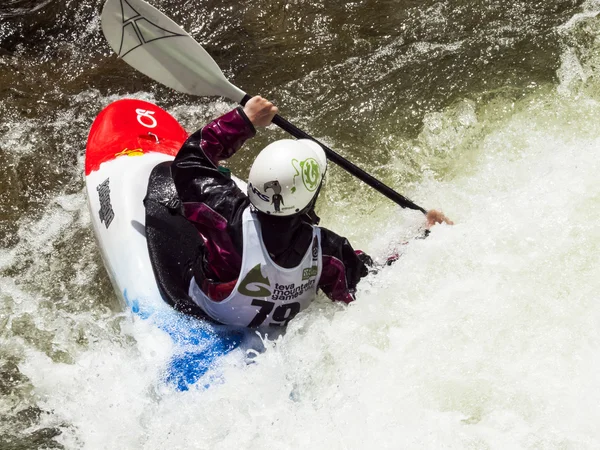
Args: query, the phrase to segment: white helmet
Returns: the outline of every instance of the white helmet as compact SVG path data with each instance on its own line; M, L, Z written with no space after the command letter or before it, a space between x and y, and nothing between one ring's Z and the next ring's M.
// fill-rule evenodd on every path
M262 150L253 163L248 180L248 196L251 202L258 210L268 214L287 216L298 213L308 206L318 191L327 167L327 162L325 153L320 145L311 140L303 139L298 140L282 139L270 144Z

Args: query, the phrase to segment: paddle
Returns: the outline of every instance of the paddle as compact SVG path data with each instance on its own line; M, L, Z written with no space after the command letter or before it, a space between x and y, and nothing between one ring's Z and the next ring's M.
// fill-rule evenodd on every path
M141 0L106 0L101 16L102 30L109 44L119 57L139 71L166 86L178 91L199 96L222 96L244 105L251 97L228 81L216 63L203 47L174 22L154 7ZM296 127L278 114L273 120L275 124L296 138L310 139L322 146L330 160L378 191L402 207L418 210L427 215L427 211L387 186L334 151L307 133Z

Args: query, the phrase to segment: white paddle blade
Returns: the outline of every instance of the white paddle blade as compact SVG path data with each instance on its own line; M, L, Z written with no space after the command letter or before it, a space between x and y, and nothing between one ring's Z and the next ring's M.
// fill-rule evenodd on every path
M239 103L246 94L227 80L214 60L201 46L178 25L158 10L142 0L106 0L101 17L102 30L109 44L119 57L137 70L166 86L178 91L199 96L223 96Z

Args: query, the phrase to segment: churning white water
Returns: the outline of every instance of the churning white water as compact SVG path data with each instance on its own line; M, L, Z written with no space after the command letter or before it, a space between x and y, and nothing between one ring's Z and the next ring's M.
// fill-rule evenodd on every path
M436 226L428 239L401 244L407 229L416 229L422 218L416 213L380 207L379 214L358 217L363 226L352 227L344 215L324 214L327 226L345 234L380 258L397 248L403 254L398 262L361 282L357 301L346 308L321 299L291 323L286 335L267 343L268 351L255 357L256 364L245 365L238 351L224 359L218 369L223 381L206 390L175 392L159 386L160 371L169 355L170 339L144 321L123 319L120 329L100 331L86 350L72 353L73 362L57 363L41 352L29 349L20 369L31 380L38 403L48 412L42 425L64 427L57 440L69 448L204 448L208 449L323 448L597 448L600 444L600 393L598 386L600 339L600 278L598 270L600 239L600 135L597 128L600 104L592 89L561 87L541 89L519 101L500 101L478 109L467 103L429 118L417 142L411 143L417 151L445 148L453 162L440 181L428 176L408 194L416 200L426 199L427 207L440 207L456 222L456 226ZM44 218L44 242L69 214ZM56 201L64 210L84 200L79 196ZM106 317L94 326L111 327Z
M356 301L347 308L320 298L290 324L286 335L265 342L268 349L247 366L240 349L227 356L213 372L220 379L209 388L177 392L161 384L162 370L171 353L171 339L149 323L103 309L90 311L50 305L43 292L34 297L16 278L0 278L3 295L11 298L9 312L20 319L11 323L13 329L35 323L34 346L17 338L6 341L24 355L18 369L31 381L31 400L44 411L36 427L59 428L62 433L54 439L70 449L259 449L312 448L343 449L404 448L501 449L514 448L591 449L600 447L600 361L600 176L600 98L593 56L582 63L573 49L565 49L556 86L532 87L530 94L517 100L501 96L489 102L466 100L426 117L422 131L415 141L397 143L403 156L389 161L388 172L404 165L407 148L426 174L405 193L426 208L441 208L456 224L435 226L427 240L412 240L423 220L419 213L397 209L366 189L338 184L339 170L332 167L321 207L323 225L345 236L380 261L395 251L403 254L398 262L361 281ZM50 259L64 235L89 228L84 192L54 198L40 218L20 224L21 244L0 254L0 267L8 266L33 249ZM93 270L102 270L97 254L80 258L76 281L83 288L93 281ZM24 279L33 281L45 269L34 266ZM216 103L205 114L225 111L224 103ZM15 399L4 397L2 409Z

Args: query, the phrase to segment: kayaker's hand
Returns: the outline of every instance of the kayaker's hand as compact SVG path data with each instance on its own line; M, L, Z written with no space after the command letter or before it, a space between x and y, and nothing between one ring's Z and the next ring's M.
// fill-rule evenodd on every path
M441 211L433 210L428 211L426 216L427 220L426 228L429 229L433 226L438 223L445 223L450 225L454 225L454 221L449 220Z
M274 117L278 112L278 108L269 101L259 96L256 96L249 99L244 108L244 112L255 127L265 127L269 125Z

